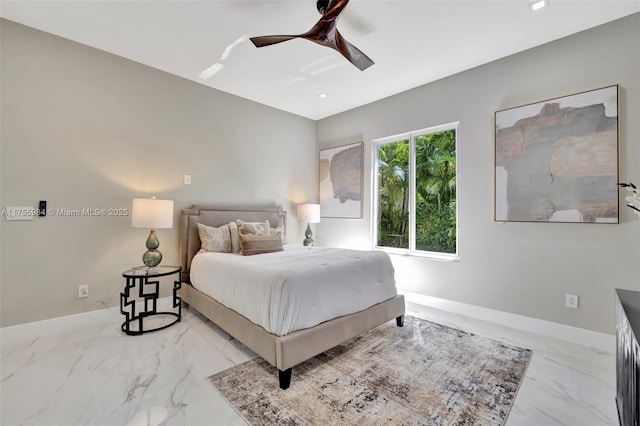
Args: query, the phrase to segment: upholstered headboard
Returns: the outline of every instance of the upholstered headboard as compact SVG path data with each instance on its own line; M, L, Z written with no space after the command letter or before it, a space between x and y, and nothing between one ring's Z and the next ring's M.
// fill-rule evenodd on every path
M198 222L209 226L218 227L238 219L245 221L260 221L269 220L271 227L277 227L282 226L286 233L286 212L280 207L271 206L267 207L220 207L201 205L193 205L191 208L182 210L180 215L179 234L180 250L179 255L183 273L183 281L190 282L189 273L192 259L199 250L201 245L197 226Z

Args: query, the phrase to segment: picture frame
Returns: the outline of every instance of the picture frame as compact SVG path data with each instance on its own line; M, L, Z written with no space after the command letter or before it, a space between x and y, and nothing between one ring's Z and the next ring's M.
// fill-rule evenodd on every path
M495 112L495 165L494 220L499 222L619 223L619 191L617 186L619 165L618 85L600 88Z
M319 150L319 188L321 217L330 218L349 218L358 219L362 217L363 171L363 142L355 143Z

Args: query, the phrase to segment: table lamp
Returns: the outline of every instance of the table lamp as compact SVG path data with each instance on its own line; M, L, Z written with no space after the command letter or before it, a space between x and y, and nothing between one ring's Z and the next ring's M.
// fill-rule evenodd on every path
M173 208L174 204L173 200L159 200L154 197L150 199L133 199L131 214L131 226L135 228L150 228L150 233L146 243L147 250L142 257L144 265L148 267L154 267L161 263L162 257L162 253L156 249L159 247L159 241L155 233L155 229L173 228Z
M315 243L312 237L312 232L310 226L311 223L320 223L320 204L302 204L298 206L297 211L298 220L303 223L306 222L307 226L305 233L305 239L302 245L311 247L315 245Z

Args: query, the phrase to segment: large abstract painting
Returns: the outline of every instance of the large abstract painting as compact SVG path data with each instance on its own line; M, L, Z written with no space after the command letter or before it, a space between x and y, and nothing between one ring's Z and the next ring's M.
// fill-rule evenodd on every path
M618 86L614 85L551 100L495 112L495 221L598 223L618 223Z
M323 150L320 151L319 168L320 201L322 217L346 218L362 218L362 177L363 143L356 143Z

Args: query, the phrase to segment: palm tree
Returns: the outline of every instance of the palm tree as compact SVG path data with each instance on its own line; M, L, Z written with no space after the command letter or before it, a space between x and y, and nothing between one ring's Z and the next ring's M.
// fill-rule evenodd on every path
M416 139L416 243L419 249L423 250L454 253L456 249L455 221L456 203L456 180L455 129L421 136Z
M405 246L406 235L408 215L408 140L378 146L378 153L379 203L379 245L387 245L390 236L399 237L401 241L390 244L394 246Z
M438 211L442 211L443 207L456 199L456 178L455 131L451 130L421 136L416 139L416 193L426 202L431 204L435 201Z
M418 249L441 252L456 252L456 231L456 138L455 129L420 136L415 139L416 171L416 245ZM378 222L379 230L378 244L382 246L408 248L409 196L408 186L409 168L409 140L401 140L378 146L379 212Z

